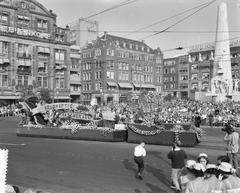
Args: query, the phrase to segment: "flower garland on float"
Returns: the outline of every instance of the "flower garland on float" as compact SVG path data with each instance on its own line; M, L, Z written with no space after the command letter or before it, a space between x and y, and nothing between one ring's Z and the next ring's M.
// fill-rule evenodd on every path
M134 132L138 134L147 136L151 136L159 134L164 130L165 130L165 128L161 126L156 127L158 128L158 129L151 131L143 130L139 129L133 125L131 124L129 124L128 127Z

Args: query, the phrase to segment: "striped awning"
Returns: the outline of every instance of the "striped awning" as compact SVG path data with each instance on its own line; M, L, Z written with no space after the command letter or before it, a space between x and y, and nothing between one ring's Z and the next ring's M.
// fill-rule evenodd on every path
M108 86L117 87L117 83L113 82L107 82Z
M122 88L131 88L132 90L132 85L129 83L118 83L119 87Z

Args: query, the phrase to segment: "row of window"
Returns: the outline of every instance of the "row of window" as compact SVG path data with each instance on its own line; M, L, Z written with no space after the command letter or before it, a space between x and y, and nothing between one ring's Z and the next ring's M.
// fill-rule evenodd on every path
M31 22L31 19L32 18L26 15L18 14L17 17L17 25L20 27L30 27ZM43 31L48 31L49 22L47 20L38 18L35 18L35 20L32 20L32 21L36 21L36 27L42 31L45 30ZM0 12L0 21L3 25L4 24L8 25L9 23L10 18L10 14L6 12Z
M176 81L176 77L172 76L173 77L165 77L163 78L163 82L175 82Z
M171 68L164 68L164 72L163 70L164 74L171 74L176 73L176 69L173 67Z
M175 89L176 88L176 84L164 84L164 88L165 90L168 89Z

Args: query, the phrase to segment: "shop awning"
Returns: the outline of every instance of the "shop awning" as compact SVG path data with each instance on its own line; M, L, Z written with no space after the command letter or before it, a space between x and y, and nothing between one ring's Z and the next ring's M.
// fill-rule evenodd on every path
M155 89L156 88L155 85L151 84L140 84L134 83L134 86L138 88L150 88Z
M58 100L63 99L64 99L68 100L72 98L68 96L55 96L54 99L60 99Z
M117 87L117 83L113 82L107 82L108 86Z
M150 88L155 89L156 88L155 85L151 84L144 84L144 88Z
M132 90L132 85L129 83L118 83L119 87L122 88L131 88Z
M138 88L144 88L143 85L144 84L140 84L134 83L134 86Z

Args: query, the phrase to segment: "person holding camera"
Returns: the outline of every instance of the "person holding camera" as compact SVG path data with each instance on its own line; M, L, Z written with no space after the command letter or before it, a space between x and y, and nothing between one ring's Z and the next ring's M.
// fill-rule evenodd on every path
M224 138L225 143L226 141L227 147L226 145L227 155L228 157L230 162L236 170L236 174L239 175L238 166L238 162L237 155L239 148L239 136L238 132L236 132L232 125L230 123L226 124L224 129L221 130L226 132L226 134Z

